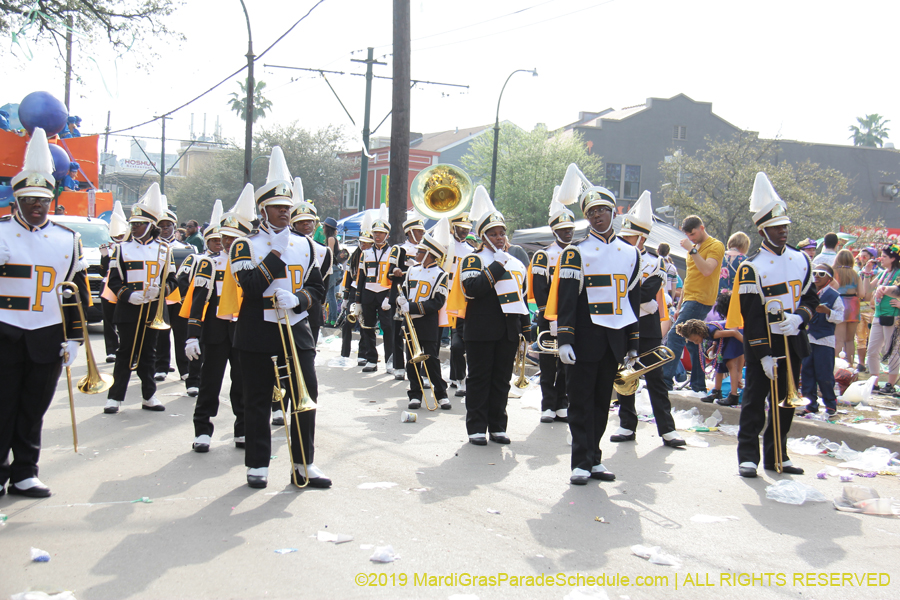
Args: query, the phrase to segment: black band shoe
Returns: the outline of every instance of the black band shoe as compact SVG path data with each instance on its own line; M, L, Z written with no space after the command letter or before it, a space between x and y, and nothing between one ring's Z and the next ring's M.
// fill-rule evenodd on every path
M247 474L247 480L248 486L252 488L258 489L267 488L267 477L263 476L256 476Z
M782 466L782 474L801 475L805 474L802 468L794 466ZM772 471L776 471L775 466L764 466L765 470Z
M15 484L11 483L8 486L8 493L11 495L16 495L33 498L45 498L51 496L50 488L42 484L33 486L25 490L18 488Z
M595 479L602 481L614 481L616 478L615 474L609 471L596 472L592 471L590 478Z
M757 473L756 469L749 467L739 467L739 476L746 478L753 478L757 477Z
M619 434L615 434L610 437L610 441L618 443L618 442L635 441L636 439L636 433L632 433L627 435Z
M491 433L489 435L490 441L500 444L509 444L512 442L508 436Z

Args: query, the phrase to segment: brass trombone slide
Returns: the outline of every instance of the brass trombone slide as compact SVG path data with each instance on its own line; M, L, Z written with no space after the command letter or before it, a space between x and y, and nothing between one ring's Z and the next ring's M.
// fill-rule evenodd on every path
M138 367L142 353L147 328L158 330L170 329L170 325L165 322L163 315L165 308L165 283L168 276L169 262L169 246L160 242L157 258L157 264L161 264L160 260L165 250L165 264L160 269L161 274L158 279L160 295L156 314L151 319L149 314L151 302L140 306L135 336L131 352L130 370L135 371ZM147 307L147 316L143 315L145 306Z
M413 364L416 375L419 382L426 408L430 411L435 411L438 407L438 402L435 395L433 382L431 386L431 393L433 400L433 407L427 401L427 396L424 391L424 382L419 367L420 362L427 378L430 378L425 362L430 356L423 353L414 328L413 321L408 312L402 312L405 319L404 336L411 355L409 362Z
M109 389L113 382L112 376L100 374L92 351L83 307L77 285L71 282L61 282L56 287L57 298L63 325L64 342L77 341L82 342L85 348L88 372L78 383L77 387L80 392L87 394L97 394ZM65 308L76 307L81 325L82 333L81 338L69 338L65 328L66 316ZM77 454L78 444L76 421L74 409L74 398L71 374L71 367L66 367L66 372L73 436L74 450ZM63 360L67 361L69 357L65 355Z
M295 342L288 315L276 306L275 313L278 320L277 325L285 358L285 366L279 366L277 355L271 357L275 373L274 396L279 402L282 411L285 417L285 431L288 451L292 464L292 483L299 488L305 488L309 482L308 466L300 432L299 413L317 409L317 405L310 397L296 352ZM292 446L290 429L292 422L297 429L300 440L300 457L306 479L302 486L298 480L294 450ZM281 387L281 381L286 381L288 391L290 395L290 411L284 403L286 393Z
M516 355L514 369L518 366L519 375L514 383L516 388L523 389L528 387L529 383L525 375L525 363L528 344L524 336L520 334L519 343L519 348Z
M633 395L637 390L641 376L668 363L675 359L675 354L667 347L661 345L642 354L638 357L634 365L630 369L620 364L614 382L614 389L623 396Z

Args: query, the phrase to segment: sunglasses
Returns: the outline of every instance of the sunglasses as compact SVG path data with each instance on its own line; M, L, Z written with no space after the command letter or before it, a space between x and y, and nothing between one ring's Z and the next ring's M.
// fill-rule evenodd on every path
M832 275L826 271L822 270L814 270L812 274L816 277L832 277Z

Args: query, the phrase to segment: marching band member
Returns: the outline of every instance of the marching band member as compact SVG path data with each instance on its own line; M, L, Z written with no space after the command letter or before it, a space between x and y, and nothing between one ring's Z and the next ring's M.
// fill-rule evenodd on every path
M483 446L487 444L486 432L490 433L490 440L502 444L510 444L510 439L506 432L508 420L506 408L515 355L521 334L529 328L529 314L525 301L526 268L519 260L500 249L506 247L506 227L503 215L497 211L483 186L477 186L470 215L473 221L475 233L482 239L480 250L465 257L462 262L460 281L466 300L466 319L465 338L468 372L466 410L466 425L470 443Z
M641 259L642 281L640 285L639 350L641 354L653 350L662 344L661 313L666 308L659 305L662 296L660 292L667 278L666 265L663 259L652 256L644 246L654 223L650 191L644 191L640 198L626 215L623 226L618 235L622 240L638 249ZM658 432L665 446L676 447L685 446L685 442L676 431L670 403L661 368L656 368L647 372L644 376ZM618 394L620 427L609 439L613 442L635 441L638 418L635 408L635 396Z
M202 355L199 391L193 417L195 438L191 448L196 452L209 452L214 427L210 419L218 414L219 398L226 366L230 363L230 402L234 416L233 437L236 448L245 448L243 384L238 353L232 345L236 326L233 314L217 315L228 265L228 253L235 239L249 235L252 229L251 222L254 215L253 185L248 184L230 213L223 215L221 200L216 200L208 227L204 234L208 255L199 256L182 312L188 314L187 339L185 345L186 356L193 362L198 362Z
M456 316L454 325L451 334L450 357L450 387L457 387L455 395L459 397L466 397L466 348L464 339L465 329L465 317ZM450 224L454 239L455 250L453 263L448 269L449 281L448 286L453 287L459 263L463 258L474 251L474 246L468 238L471 227L468 213L462 213L450 220Z
M605 431L614 382L619 362L630 366L637 357L639 338L638 325L641 259L639 252L616 236L612 227L616 201L611 191L599 186L589 186L580 195L581 210L591 224L587 239L564 250L554 285L558 285L557 311L548 304L547 313L558 313L559 358L567 365L567 391L569 402L569 427L572 435L571 484L585 485L590 478L611 482L616 476L603 465L599 444ZM558 198L565 205L579 197L583 176L574 164L568 167Z
M46 218L54 192L53 161L44 130L35 127L26 150L23 170L10 180L16 209L14 216L0 218L0 380L0 497L6 493L35 498L50 497L50 489L38 479L43 419L53 398L62 369L74 364L80 342L63 340L67 331L69 339L82 337L82 323L75 307L67 308L65 324L58 306L57 284L66 280L77 284L82 306L87 307L91 301L79 234Z
M785 203L777 194L764 172L759 172L756 177L750 203L753 219L763 240L760 249L740 265L726 325L730 329L743 323L746 372L737 448L740 476L749 478L756 477L760 458L759 435L763 428L763 465L766 470L775 470L775 443L772 420L773 411L778 409L780 420L780 445L783 473L802 474L803 468L793 466L788 457L786 443L795 408L775 408L777 401L770 398L770 408L766 427L766 398L770 395L771 381L775 382L779 400L785 399L787 387L787 367L775 366L786 356L790 356L795 387L799 388L800 362L810 353L805 328L816 312L819 299L811 274L810 260L806 254L786 244L790 221ZM767 314L766 301L779 299L786 310L783 315ZM771 333L772 343L770 347L767 327Z
M372 217L370 212L366 211L363 216L358 241L358 245L348 260L349 272L345 281L343 310L347 310L349 315L353 315L362 330L364 325L362 321L362 307L360 303L359 281L363 277L360 273L360 269L363 253L372 247L373 243L370 230ZM357 326L347 318L342 325L342 357L348 358L350 354L353 329ZM368 363L366 359L368 337L360 335L357 354L357 366L364 366Z
M101 257L100 261L101 273L103 277L103 291L100 296L103 319L103 329L107 363L114 363L117 348L119 344L118 335L113 320L115 308L115 296L110 293L106 294L106 289L110 264L114 257L115 250L119 242L123 241L128 231L128 222L120 202L115 200L113 209L110 219L109 234L112 241L99 247Z
M416 211L409 211L403 225L403 230L406 238L403 244L392 246L388 260L388 278L392 283L389 303L393 304L409 268L417 263L416 257L425 231L424 223ZM393 367L395 379L402 380L406 373L404 355L401 350L394 353ZM393 347L398 350L403 348L405 344L401 327L402 321L397 314L394 325L394 336Z
M142 409L164 412L165 408L155 395L157 387L154 377L155 352L157 341L157 330L150 328L147 323L158 311L158 303L177 287L176 275L170 249L155 238L159 231L157 224L164 211L158 184L153 183L139 202L133 206L128 240L117 245L115 262L111 266L107 287L117 299L114 317L120 341L113 373L115 382L109 389L104 414L117 414L124 400L131 374L132 355L140 352L140 358L136 370L141 381ZM166 259L169 263L166 281L159 282L165 267ZM143 344L135 346L135 340L143 328Z
M294 204L291 215L291 226L295 232L308 238L312 244L316 255L316 262L322 276L325 288L328 289L330 282L330 276L332 272L333 256L330 248L313 240L313 236L318 222L317 210L311 202L306 202L303 195L302 180L297 176L294 180L293 197ZM324 318L322 302L314 302L311 306L309 320L314 342L317 342L320 328L324 325Z
M361 325L360 338L365 340L364 351L367 362L362 372L375 372L377 368L378 356L376 348L376 340L375 325L377 320L381 325L386 367L390 371L389 363L393 353L393 317L389 297L390 287L386 278L391 247L387 242L390 226L387 206L382 204L378 214L373 220L370 231L374 242L373 246L363 252L359 272L358 289L360 293L360 303L362 320L366 326Z
M530 289L538 309L536 323L539 332L549 331L550 336L557 338L557 321L547 321L544 315L552 281L563 249L572 241L574 230L574 213L553 198L550 207L549 224L555 238L554 242L546 248L535 253L529 266ZM557 353L541 353L539 357L540 375L540 383L542 394L541 413L540 422L551 423L555 421L567 421L568 409L565 381L565 364L560 361Z
M187 395L195 398L199 392L200 376L200 361L189 361L184 352L187 328L187 319L180 316L182 302L193 274L182 275L190 269L196 258L185 261L175 274L179 289L178 299L166 298L166 309L172 330L159 331L156 349L155 376L156 382L164 381L171 369L171 342L174 337L175 361L180 377L185 382ZM158 241L168 245L171 251L178 249L190 250L192 254L195 249L192 245L179 242L176 237L177 215L168 208L167 198L163 194L164 215L159 219L158 226L160 230Z
M411 348L407 347L407 373L410 384L408 393L410 409L419 409L423 399L422 378L428 377L440 409L448 410L452 408L447 395L446 385L441 374L439 313L444 306L448 295L448 277L442 266L448 258L452 259L452 242L449 223L446 218L442 218L435 227L433 234L424 234L418 247L423 256L421 262L408 268L401 286L401 290L396 299L398 313L409 314L422 351L429 358L420 364L417 376L416 366L411 361Z
M310 240L291 233L292 181L281 147L272 148L267 182L255 194L261 220L258 233L240 238L231 245L230 266L242 293L234 345L239 350L243 380L246 445L245 461L248 485L253 488L266 488L271 454L271 432L268 421L273 388L279 384L273 366L273 356L284 365L285 356L279 322L288 321L293 334L295 347L290 349L297 358L311 398L316 400L318 393L315 365L315 347L308 321L308 310L312 302L324 300L324 288ZM331 487L331 482L314 463L315 410L299 412L296 419L286 415L293 448L303 447L307 463L307 470L299 463L292 464L298 479L314 487Z

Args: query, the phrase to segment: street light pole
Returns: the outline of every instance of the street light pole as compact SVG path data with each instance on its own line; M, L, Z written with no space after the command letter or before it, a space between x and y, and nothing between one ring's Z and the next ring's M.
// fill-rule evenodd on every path
M270 159L272 155L261 155L252 159L250 168L251 172L251 177L252 175L252 169L255 164L256 161L263 158Z
M251 178L252 160L252 136L253 114L254 78L254 55L252 45L252 38L249 17L244 0L240 0L245 16L247 25L248 35L247 70L248 70L245 109L246 124L245 133L244 179L244 185L250 182Z
M538 74L536 69L530 70L520 69L512 72L507 78L502 88L498 99L494 130L493 145L492 170L491 175L490 196L493 201L494 199L497 163L498 145L500 128L499 123L499 113L500 103L502 99L503 92L507 84L513 75L519 72L525 72L532 73L535 78Z

